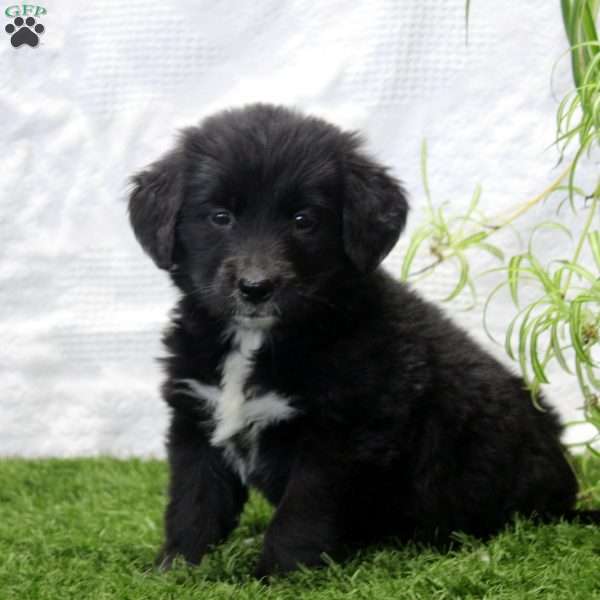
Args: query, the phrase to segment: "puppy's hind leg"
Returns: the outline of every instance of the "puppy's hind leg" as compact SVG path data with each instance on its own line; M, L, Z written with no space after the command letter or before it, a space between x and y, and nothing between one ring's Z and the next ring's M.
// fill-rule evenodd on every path
M211 446L206 438L193 421L186 415L180 415L175 412L171 424L168 445L168 456L170 467L169 499L165 517L166 542L157 559L159 568L169 568L176 555L181 555L188 563L198 564L209 547L221 542L236 526L247 496L247 490L237 475L224 460L221 450Z

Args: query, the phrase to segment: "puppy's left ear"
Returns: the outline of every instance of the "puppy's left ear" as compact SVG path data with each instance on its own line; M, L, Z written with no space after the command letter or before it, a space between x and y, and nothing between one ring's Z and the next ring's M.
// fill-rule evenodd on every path
M171 268L177 215L181 206L183 197L183 161L182 152L175 150L132 177L133 188L129 198L129 211L130 221L136 237L143 248L150 256L158 267L167 270Z
M387 173L385 168L377 164L362 154L356 153L350 158L343 212L343 240L346 253L354 264L361 272L366 273L376 268L391 250L396 243L405 225L408 211L408 205L404 191L398 181Z

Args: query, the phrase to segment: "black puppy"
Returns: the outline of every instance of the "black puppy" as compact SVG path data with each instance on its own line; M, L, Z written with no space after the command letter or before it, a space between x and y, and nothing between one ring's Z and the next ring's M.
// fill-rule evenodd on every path
M256 486L277 508L266 534L258 575L319 563L323 555L390 537L443 543L456 530L483 537L499 531L515 513L552 517L572 514L577 484L562 451L558 421L551 409L535 410L522 380L510 373L435 308L377 267L394 245L405 224L408 203L398 182L361 150L361 139L324 121L268 104L223 112L183 131L178 147L135 177L129 206L131 223L140 243L159 267L168 271L182 295L165 338L167 379L162 391L173 412L167 445L171 474L162 565L168 565L177 554L196 564L210 547L225 538L236 525L250 486Z

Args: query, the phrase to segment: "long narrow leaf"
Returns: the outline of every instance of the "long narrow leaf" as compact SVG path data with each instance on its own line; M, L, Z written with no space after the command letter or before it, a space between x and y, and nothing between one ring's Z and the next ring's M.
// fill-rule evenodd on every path
M600 285L598 277L593 274L589 271L580 265L565 260L556 261L563 265L565 269L569 270L577 274L584 279L590 282L593 287Z
M479 242L479 247L495 257L501 261L504 261L504 254L501 249L494 245L490 244L486 242Z
M588 234L588 242L598 270L600 271L600 231L593 231Z
M533 372L535 376L540 383L549 383L542 362L539 358L538 349L540 335L549 329L550 325L543 318L534 324L529 345L530 353L530 360Z
M427 143L424 138L421 145L421 170L422 182L425 193L430 211L433 212L433 207L428 178L427 161L428 156L427 149Z
M569 366L567 361L565 357L560 344L559 327L559 321L557 317L553 322L550 330L551 338L551 345L553 353L561 367L564 371L572 375L573 373Z
M471 235L459 241L454 247L454 248L458 250L462 250L466 248L471 245L477 244L489 236L487 232L478 232Z
M523 259L523 255L516 255L511 258L508 265L508 278L509 288L513 302L517 308L519 307L518 292L518 286L520 271L520 265Z
M483 324L484 330L490 340L499 345L501 344L495 339L490 330L488 326L488 311L492 300L495 296L507 283L503 281L497 285L487 297L483 307Z
M409 277L411 268L415 257L422 243L429 237L431 232L429 227L425 226L415 232L412 236L407 250L404 257L401 269L401 274L400 276L403 281L407 281Z
M596 390L600 390L600 379L596 376L595 369L592 365L586 364L585 367L587 377L590 383Z
M528 262L530 263L532 272L539 279L543 286L546 293L550 295L554 295L558 290L556 289L552 280L546 271L533 254L529 253L527 256Z
M533 255L533 240L536 234L543 229L548 230L558 231L564 233L571 241L573 238L572 233L565 225L555 222L543 222L536 225L533 229L530 235L528 247L529 253Z
M452 291L443 301L450 301L458 296L467 284L469 277L469 264L462 253L459 252L454 255L458 259L459 267L459 279L455 287Z
M569 320L569 328L571 341L577 357L576 366L578 362L583 363L588 363L589 361L581 335L583 321L582 316L582 307L583 303L574 301L571 305L571 314Z

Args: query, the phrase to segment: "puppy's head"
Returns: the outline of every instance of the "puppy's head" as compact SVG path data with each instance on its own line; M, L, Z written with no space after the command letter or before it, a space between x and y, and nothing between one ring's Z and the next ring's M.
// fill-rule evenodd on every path
M129 206L131 224L139 242L159 267L171 271L174 282L217 317L247 327L265 327L277 321L295 319L320 305L328 305L333 282L360 276L375 269L396 243L405 223L408 206L401 187L385 170L360 151L361 141L356 134L344 132L325 121L275 106L257 105L223 112L183 131L178 147L134 177Z

